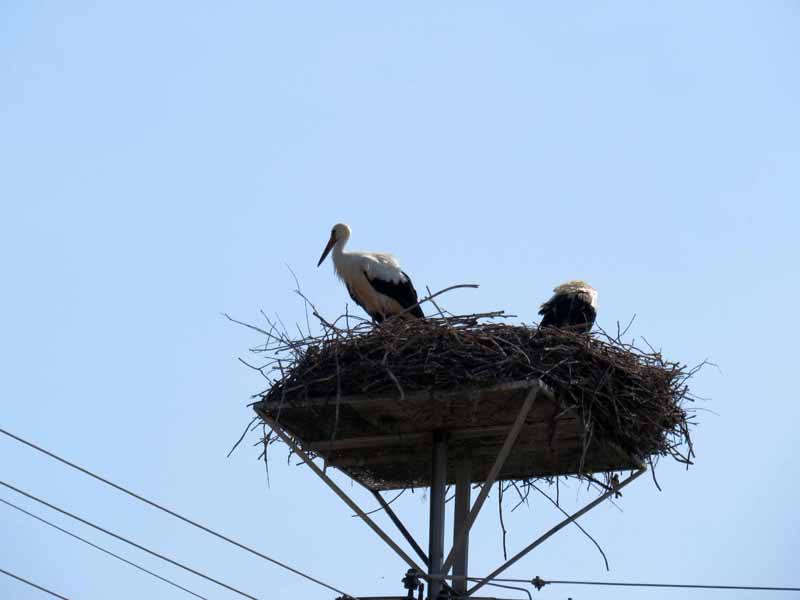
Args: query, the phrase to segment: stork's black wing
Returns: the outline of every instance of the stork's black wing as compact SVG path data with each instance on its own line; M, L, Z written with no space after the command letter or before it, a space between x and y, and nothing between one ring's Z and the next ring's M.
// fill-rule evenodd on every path
M404 310L413 306L415 307L407 314L420 318L424 318L424 314L419 306L414 306L418 302L418 298L417 293L409 276L401 271L406 280L396 283L378 278L371 279L365 270L365 275L372 286L376 291L389 297L397 301Z
M582 332L589 332L596 318L596 311L585 294L557 294L545 303L541 305L539 313L543 317L540 323L540 327L546 327L567 328Z
M538 314L542 316L540 327L558 327L562 325L565 320L570 308L571 304L570 300L566 296L557 295L541 305L540 309Z

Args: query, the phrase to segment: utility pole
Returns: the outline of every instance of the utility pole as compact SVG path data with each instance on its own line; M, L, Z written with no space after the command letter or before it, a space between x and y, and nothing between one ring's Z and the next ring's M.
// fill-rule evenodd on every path
M433 438L431 477L428 566L428 572L432 575L446 575L441 572L444 555L445 494L447 478L447 432L434 431ZM434 578L429 581L428 588L428 600L437 600L444 580Z

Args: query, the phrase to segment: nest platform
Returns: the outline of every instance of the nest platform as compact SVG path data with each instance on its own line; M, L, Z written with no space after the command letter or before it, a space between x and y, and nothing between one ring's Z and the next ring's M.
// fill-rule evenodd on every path
M414 392L401 397L397 394L341 396L310 398L297 404L280 405L263 401L255 405L257 413L277 422L306 449L323 458L327 465L338 468L368 488L377 491L430 485L433 432L446 432L448 444L448 483L454 483L455 463L464 458L470 459L474 483L485 480L530 390L542 385L536 380L511 382L492 386ZM501 480L522 480L589 472L593 473L639 469L643 466L640 459L612 444L590 443L586 446L587 433L579 412L565 405L553 394L543 390L537 397L497 478ZM336 435L331 437L334 422L338 420Z
M261 373L271 384L252 406L270 431L262 436L264 461L270 443L279 439L410 567L403 581L407 590L420 589L425 578L430 598L470 596L568 524L621 491L663 456L690 465L693 454L685 401L692 399L686 383L696 370L666 360L648 344L645 350L601 332L593 335L502 322L503 313L437 317L407 321L394 317L377 326L360 320L353 328L348 313L330 322L314 311L324 331L318 334L295 339L265 316L269 329L244 324L266 335L267 343L252 350L262 356L261 366L247 365ZM543 478L551 481L560 476L583 477L600 490L599 496L555 525L467 590L469 533L495 482L508 480L525 486ZM428 550L426 554L380 491L429 486ZM316 457L367 487L421 562L400 546L324 471ZM446 484L455 484L452 547L445 553ZM474 483L482 483L475 501L470 501ZM455 578L451 586L441 576L452 571ZM623 480L620 471L631 471Z
M279 374L253 407L269 426L279 426L305 449L375 491L430 485L433 433L446 433L449 462L470 458L474 483L484 481L531 388L539 391L497 479L524 480L637 469L662 455L689 464L692 452L687 413L682 404L690 397L686 383L694 371L664 359L658 351L641 349L603 334L589 336L573 332L492 321L499 314L477 315L388 322L378 327L365 322L348 329L324 322L324 335L298 340L273 336L260 352L270 352Z

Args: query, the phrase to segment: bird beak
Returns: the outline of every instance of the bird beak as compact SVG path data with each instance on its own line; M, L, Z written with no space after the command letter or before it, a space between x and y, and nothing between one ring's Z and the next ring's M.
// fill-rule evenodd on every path
M333 247L336 242L336 238L332 235L329 240L320 258L317 266L319 267L325 259Z

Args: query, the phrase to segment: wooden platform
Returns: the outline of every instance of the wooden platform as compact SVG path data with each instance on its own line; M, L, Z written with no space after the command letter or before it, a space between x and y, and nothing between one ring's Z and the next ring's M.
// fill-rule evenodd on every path
M324 458L327 465L338 468L367 487L376 491L430 485L432 432L439 430L448 432L448 482L453 483L454 461L467 454L471 457L473 482L484 481L529 390L539 382L522 381L490 387L413 393L400 398L399 394L384 396L342 396L337 404L336 397L314 398L292 398L283 404L259 402L254 407L257 413L279 423L283 429L298 440L304 449ZM511 452L497 479L513 480L577 473L583 449L583 429L580 417L573 409L564 409L558 400L548 392L539 395ZM584 463L584 472L598 472L637 469L641 467L639 461L616 448L590 445Z

